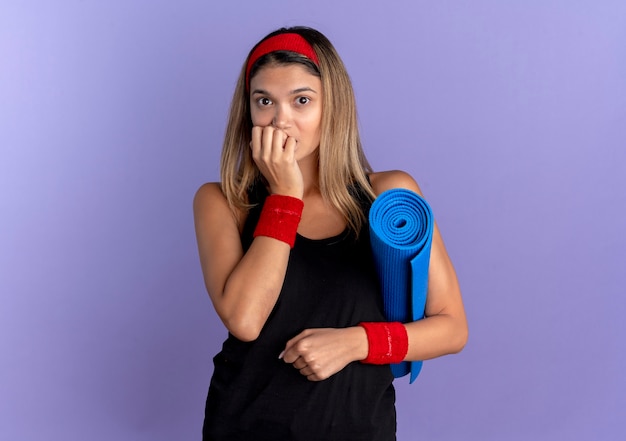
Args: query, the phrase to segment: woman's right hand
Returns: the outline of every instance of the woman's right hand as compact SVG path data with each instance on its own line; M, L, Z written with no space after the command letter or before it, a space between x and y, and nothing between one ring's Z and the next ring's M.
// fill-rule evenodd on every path
M272 194L278 194L291 196L302 199L304 185L301 171L296 160L297 140L287 135L285 131L271 126L255 126L252 130L252 140L250 145L253 159L261 172L268 182Z

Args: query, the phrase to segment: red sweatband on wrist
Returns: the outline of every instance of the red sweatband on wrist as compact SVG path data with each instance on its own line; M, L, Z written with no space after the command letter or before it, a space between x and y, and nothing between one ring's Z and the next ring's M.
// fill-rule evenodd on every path
M283 195L270 195L265 200L258 223L252 237L263 236L269 237L288 243L292 249L295 243L297 229L300 221L304 205L303 201L297 198Z
M367 335L369 346L368 355L366 359L362 360L362 363L375 364L389 364L398 363L404 360L408 351L408 335L406 329L402 323L398 322L362 322L358 324L365 329Z

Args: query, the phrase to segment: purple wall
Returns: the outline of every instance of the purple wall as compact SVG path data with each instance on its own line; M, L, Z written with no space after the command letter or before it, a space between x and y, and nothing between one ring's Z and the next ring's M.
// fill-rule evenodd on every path
M191 209L192 194L201 183L215 179L226 114L235 78L251 43L280 25L308 24L326 33L341 52L355 83L366 150L376 169L403 168L415 176L432 205L461 281L470 322L470 341L462 354L427 362L416 384L398 379L399 440L613 440L625 437L626 371L623 276L626 254L626 2L621 1L564 1L380 2L208 1L89 1L23 2L4 0L0 6L0 422L1 440L198 440L212 359L225 335L204 290L196 252Z

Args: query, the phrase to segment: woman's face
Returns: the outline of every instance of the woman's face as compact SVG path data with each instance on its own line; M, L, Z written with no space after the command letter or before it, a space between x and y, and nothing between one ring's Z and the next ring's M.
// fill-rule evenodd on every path
M322 109L322 87L320 78L308 72L306 68L299 64L267 66L260 69L250 81L250 103L252 125L264 127L272 125L282 130L289 136L297 140L296 160L301 160L317 150L320 142Z

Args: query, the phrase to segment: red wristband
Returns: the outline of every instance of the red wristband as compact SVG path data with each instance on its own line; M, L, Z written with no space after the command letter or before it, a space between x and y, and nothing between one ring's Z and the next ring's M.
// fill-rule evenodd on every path
M362 360L362 363L375 364L389 364L398 363L404 360L408 351L408 335L406 329L402 323L398 322L362 322L358 324L365 329L367 335L369 347L367 359Z
M260 217L254 232L253 237L262 236L270 237L289 244L292 249L294 247L297 229L300 221L304 205L303 201L297 198L283 195L270 195L265 200Z

